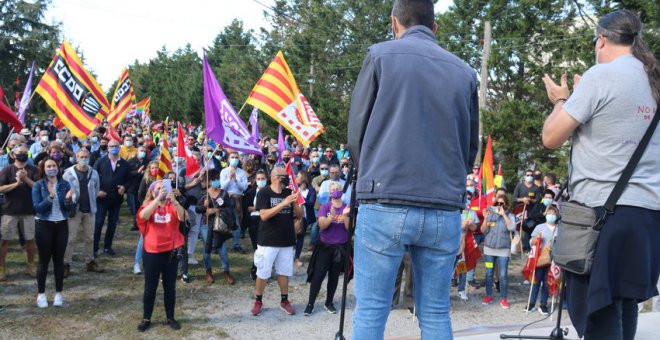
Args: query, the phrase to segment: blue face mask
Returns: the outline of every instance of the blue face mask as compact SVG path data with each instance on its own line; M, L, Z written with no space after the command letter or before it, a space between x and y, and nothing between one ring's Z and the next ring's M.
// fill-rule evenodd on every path
M83 166L87 166L89 163L89 159L78 159L78 164L79 164Z
M319 157L314 157L310 160L312 160L312 163L317 164L319 163Z
M550 206L548 205L552 204L553 199L552 201L552 199L544 198L542 201L542 203L546 206Z
M320 173L322 176L327 177L329 174L329 170L321 170Z
M48 177L56 177L58 173L58 169L54 168L50 168L52 169L46 169L45 172Z
M220 188L221 184L220 180L214 180L212 181L211 182L211 186L214 188Z
M267 184L267 180L257 180L256 183L259 188L264 188Z
M117 146L112 146L114 147L109 147L108 149L110 154L114 155L118 155L120 151L120 148Z
M229 162L230 166L237 167L239 163L239 159L237 158L231 158Z
M557 217L556 215L546 215L546 221L549 223L554 223L552 224L556 223Z
M146 152L142 151L138 152L138 158L141 159L145 158L146 156Z
M98 142L98 137L95 136L91 138L91 141L95 143Z
M474 194L475 192L475 187L471 186L468 186L466 189L469 193Z
M526 176L525 179L527 183L529 183L533 182L534 177L532 176Z

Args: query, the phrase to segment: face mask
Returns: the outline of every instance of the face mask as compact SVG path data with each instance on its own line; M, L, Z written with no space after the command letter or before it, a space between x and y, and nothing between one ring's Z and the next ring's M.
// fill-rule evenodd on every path
M345 149L345 147L341 146L340 149L342 151L346 150Z
M229 162L230 166L237 167L239 163L239 159L235 158L231 158Z
M83 166L88 166L89 162L89 159L79 159L78 161L78 165L79 164Z
M281 184L282 184L286 187L288 187L290 183L290 181L289 176L285 176L287 177L281 177Z
M58 172L58 169L54 168L50 168L52 169L46 169L45 172L48 177L56 177Z
M267 159L267 162L270 164L275 164L276 162L276 160L274 159Z
M215 155L214 158L218 160L221 160L221 155Z
M471 186L470 186L466 188L467 192L471 193L472 194L476 193L475 192L475 187Z
M100 145L100 150L104 152L106 152L108 149L108 145Z
M59 152L54 152L50 154L51 158L55 159L53 160L58 160L62 159L62 154Z
M22 154L15 154L15 160L22 163L27 161L28 159L28 155L24 153Z
M288 163L290 161L290 157L283 157L282 159L284 163Z
M319 157L313 157L312 159L312 163L317 164L319 163Z
M150 174L155 177L157 177L159 170L157 169L152 169L151 171L150 169Z
M110 154L114 155L118 155L120 151L120 148L118 146L115 146L107 148L109 149Z
M220 180L214 180L212 181L211 182L211 186L214 188L220 188L221 184Z
M213 157L213 152L207 152L207 158L209 159Z
M57 140L56 138L56 142L60 143L61 144L63 142L62 139L58 138Z
M533 176L526 176L525 179L527 183L529 183L533 182L533 178L534 180Z
M141 159L145 158L146 156L146 152L142 151L138 152L138 158Z
M41 129L40 128L36 128L35 131L36 133L37 131L37 133L41 131Z
M343 193L341 191L337 190L338 191L335 191L331 193L330 192L330 197L333 199L340 199L342 197Z
M133 143L131 142L133 141L125 141L124 144L126 147L131 147Z
M91 138L91 141L95 143L98 142L98 137L95 136Z
M325 169L323 170L321 170L320 173L322 176L327 177L329 175L329 171Z
M267 184L267 180L257 180L256 183L259 188L264 188Z
M41 136L40 138L41 142L48 142L49 140L48 136Z
M552 204L553 199L552 201L552 199L544 198L542 201L542 203L546 206L550 206L548 205Z
M548 223L552 223L554 224L556 222L557 218L557 216L555 215L546 215L546 220Z

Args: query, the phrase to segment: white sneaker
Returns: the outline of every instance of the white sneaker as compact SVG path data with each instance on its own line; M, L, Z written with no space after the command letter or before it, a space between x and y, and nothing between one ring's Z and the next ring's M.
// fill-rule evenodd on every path
M193 255L189 254L188 264L191 265L198 265L198 261L195 259Z
M464 291L459 291L458 294L461 300L466 301L468 301L468 297L466 292Z
M525 285L530 285L530 281L526 280L524 280L522 284Z
M37 306L40 308L46 308L48 307L48 303L47 299L46 294L38 294L37 301Z
M56 293L54 297L53 306L58 307L62 307L63 305L63 298L61 293Z
M141 268L139 263L135 263L133 267L133 273L136 274L140 274L142 273Z

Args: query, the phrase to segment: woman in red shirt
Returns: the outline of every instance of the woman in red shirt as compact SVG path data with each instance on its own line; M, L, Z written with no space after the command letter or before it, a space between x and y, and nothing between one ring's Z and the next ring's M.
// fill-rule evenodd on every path
M164 302L168 326L175 330L180 329L180 325L174 318L174 311L176 295L175 287L176 281L178 258L175 250L184 245L183 235L179 232L179 223L185 220L184 209L178 202L172 192L168 193L163 181L155 181L150 186L143 203L137 213L138 226L144 238L144 248L143 263L145 279L145 285L143 299L143 321L137 326L140 332L146 331L151 325L151 317L153 310L159 279L162 275L164 294Z

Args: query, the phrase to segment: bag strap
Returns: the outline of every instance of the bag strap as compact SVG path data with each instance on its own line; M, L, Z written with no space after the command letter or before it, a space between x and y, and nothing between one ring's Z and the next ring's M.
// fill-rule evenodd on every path
M612 192L608 198L604 206L607 214L612 214L614 211L616 203L622 194L642 156L654 133L660 119L660 114L656 113L653 118L650 124L628 163L624 169Z

